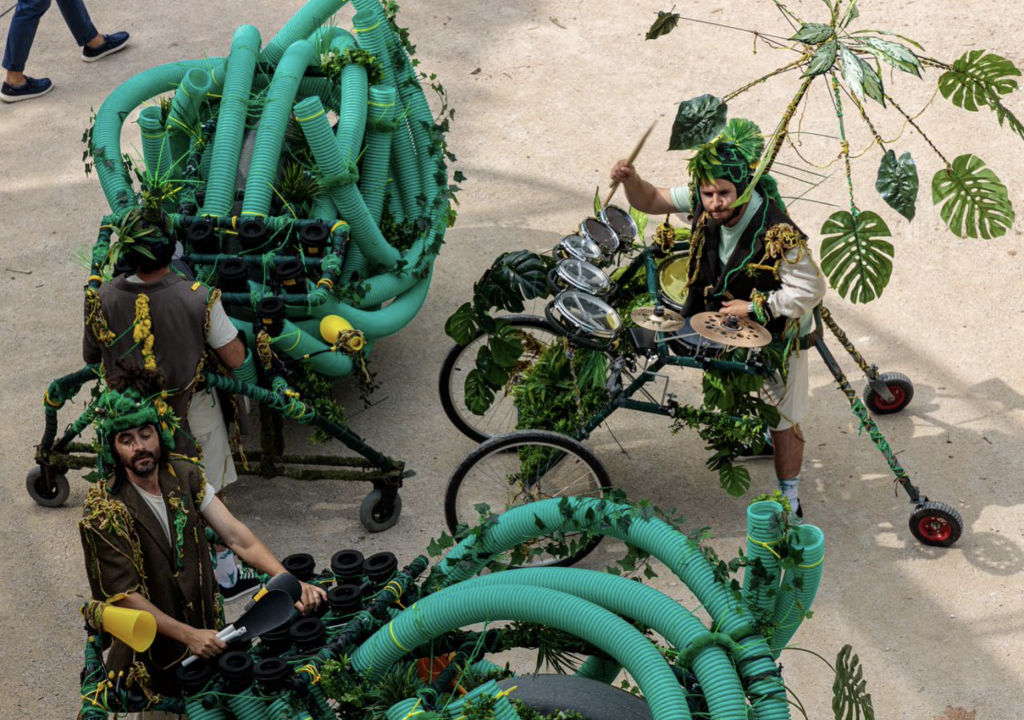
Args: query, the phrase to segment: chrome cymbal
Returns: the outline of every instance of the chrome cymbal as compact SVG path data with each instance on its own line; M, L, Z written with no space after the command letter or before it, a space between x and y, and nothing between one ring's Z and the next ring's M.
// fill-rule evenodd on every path
M640 327L659 332L671 332L681 329L685 324L684 318L676 311L660 306L646 306L635 308L631 314L631 319Z
M749 319L717 312L706 312L694 315L690 320L691 329L702 337L727 346L750 348L764 347L772 341L771 333L763 326Z

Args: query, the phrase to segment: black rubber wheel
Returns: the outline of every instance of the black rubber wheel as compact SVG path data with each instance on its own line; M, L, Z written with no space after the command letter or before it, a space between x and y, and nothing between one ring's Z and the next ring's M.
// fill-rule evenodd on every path
M507 392L499 392L490 408L482 416L473 414L465 403L464 385L467 374L476 367L477 354L481 346L487 342L487 333L480 332L466 346L454 345L449 351L442 365L439 377L439 393L442 406L448 418L459 431L476 442L483 442L491 437L516 430L517 416L512 398ZM511 315L498 318L513 324L524 344L524 353L516 367L506 388L511 387L523 373L535 363L543 349L558 339L558 335L543 317L529 315Z
M360 506L359 517L360 521L367 530L373 533L382 532L392 527L398 522L402 509L401 495L396 494L391 510L386 515L381 504L382 494L381 490L374 488L364 499Z
M26 488L28 493L37 504L46 507L58 507L64 504L69 495L70 489L69 482L64 474L52 471L50 476L52 483L52 487L46 482L41 467L35 466L26 476Z
M460 524L474 526L479 518L475 505L487 504L492 512L500 514L511 508L544 499L571 496L600 497L612 487L607 471L595 455L576 440L554 432L531 430L510 433L493 438L483 443L461 461L450 478L445 493L445 517L449 532L455 534ZM558 556L548 551L554 547L550 539L541 538L529 544L531 550L538 550L527 564L532 567L543 566L570 566L589 554L602 541L602 536L592 537L584 543L579 533L566 534L566 545L583 543L570 557ZM531 466L523 470L527 461Z
M893 397L892 401L887 401L872 389L871 385L866 386L863 393L863 401L871 413L876 415L893 414L901 411L910 404L914 395L914 385L908 377L900 373L883 373L878 376L880 381L886 384Z
M910 531L919 542L928 546L947 547L952 546L961 536L963 529L963 521L959 512L950 506L940 502L927 501L915 508L910 517L909 522Z
M506 691L513 686L517 689L512 696L521 701L527 707L537 711L542 715L553 715L558 711L576 711L590 720L650 720L652 716L646 702L642 699L624 690L596 680L567 675L549 674L535 675L523 675L499 681L497 686Z

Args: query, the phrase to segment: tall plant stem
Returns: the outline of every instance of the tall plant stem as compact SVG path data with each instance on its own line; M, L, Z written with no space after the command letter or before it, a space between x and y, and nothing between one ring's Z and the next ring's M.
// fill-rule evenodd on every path
M802 57L759 78L730 93L723 98L723 102L729 102L741 94L764 82L773 77L796 68L807 61L810 55L805 53Z
M830 74L841 138L841 148L844 161L850 199L851 213L855 221L858 214L858 210L855 202L852 178L849 145L845 131L845 127L839 82L834 73Z
M931 140L916 123L914 119L905 111L898 104L891 96L885 93L884 98L894 107L925 140L932 149L942 160L948 170L951 170L951 165L947 158L941 153Z
M766 155L767 160L759 176L769 172L782 147L788 132L788 126L801 102L804 98L814 78L813 76L805 78L793 99L790 103L780 121L773 138L772 144Z

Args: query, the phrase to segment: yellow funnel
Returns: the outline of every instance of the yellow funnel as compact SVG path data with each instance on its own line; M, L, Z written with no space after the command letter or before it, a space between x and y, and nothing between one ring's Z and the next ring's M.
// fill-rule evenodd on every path
M153 615L145 611L123 608L113 605L105 605L102 614L102 620L103 630L122 641L138 652L142 652L148 649L155 639L157 628L157 624Z
M337 343L340 335L345 332L354 330L353 326L346 320L342 317L337 315L328 315L321 319L319 330L322 337L328 344L333 345ZM360 335L347 340L347 350L357 352L365 346L365 339Z

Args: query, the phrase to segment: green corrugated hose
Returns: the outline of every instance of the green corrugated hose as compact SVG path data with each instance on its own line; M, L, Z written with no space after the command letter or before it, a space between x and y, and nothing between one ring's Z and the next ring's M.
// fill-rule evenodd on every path
M783 509L780 504L770 501L752 503L747 509L747 557L752 561L760 561L765 573L763 577L750 567L745 568L742 590L743 599L758 621L770 621L775 609L775 605L780 579L780 545L782 541L782 521Z
M775 629L770 642L770 646L777 657L796 632L803 619L803 613L811 609L822 575L825 546L824 535L819 528L809 525L802 525L791 529L788 539L789 548L801 551L803 558L797 567L785 573L781 589L776 600L774 614Z

